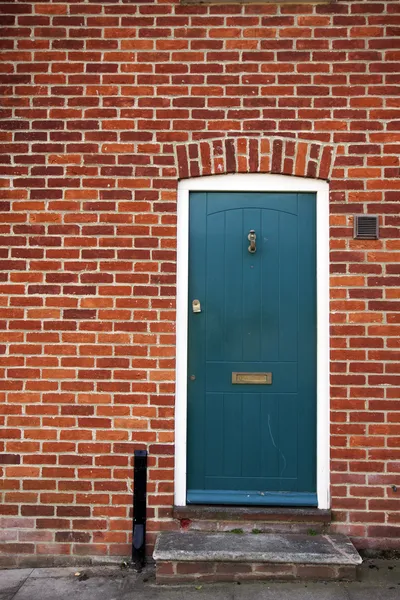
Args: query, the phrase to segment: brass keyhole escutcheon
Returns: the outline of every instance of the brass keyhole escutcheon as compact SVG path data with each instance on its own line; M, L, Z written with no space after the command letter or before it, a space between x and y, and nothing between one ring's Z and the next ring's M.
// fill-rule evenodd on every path
M192 312L195 313L201 313L201 305L200 300L196 299L195 298L192 302Z
M254 230L250 230L248 236L248 240L250 241L250 245L248 247L248 251L251 253L255 253L256 251L256 235Z

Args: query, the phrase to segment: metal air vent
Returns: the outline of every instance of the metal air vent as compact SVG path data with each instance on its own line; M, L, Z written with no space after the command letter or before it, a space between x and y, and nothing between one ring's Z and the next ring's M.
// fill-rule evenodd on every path
M354 215L354 239L379 239L379 217L376 215Z

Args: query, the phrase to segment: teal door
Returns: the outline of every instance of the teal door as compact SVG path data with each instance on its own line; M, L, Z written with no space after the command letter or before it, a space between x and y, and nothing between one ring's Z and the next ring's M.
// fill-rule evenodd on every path
M196 192L190 194L189 274L188 439L187 503L316 506L316 200L315 195L306 193L224 193ZM254 232L255 240L248 239L250 232Z

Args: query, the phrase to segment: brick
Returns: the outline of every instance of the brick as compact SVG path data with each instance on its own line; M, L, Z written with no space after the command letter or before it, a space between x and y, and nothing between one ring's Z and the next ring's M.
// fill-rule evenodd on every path
M336 569L334 566L322 565L296 565L296 577L300 579L328 580L336 578Z
M176 565L176 574L195 574L200 573L198 574L212 573L214 570L214 565L211 563L204 563L178 562ZM164 570L163 574L169 574L165 572L166 570L166 565L164 565Z
M0 456L0 464L20 464L21 460L21 456L18 454L3 454L1 455Z
M216 563L216 573L231 574L238 574L249 573L252 571L252 567L250 564L240 563ZM201 570L197 572L202 572Z

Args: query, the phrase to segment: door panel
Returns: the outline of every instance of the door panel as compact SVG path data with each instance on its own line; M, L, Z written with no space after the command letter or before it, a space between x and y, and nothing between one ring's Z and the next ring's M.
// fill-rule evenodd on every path
M288 504L311 505L316 503L316 369L315 194L247 193L221 193L197 192L190 195L188 419L188 502L262 504ZM232 372L272 372L272 385L232 384ZM251 255L247 237L250 230L256 231L256 252ZM200 300L202 312L194 314L190 308L193 299Z

